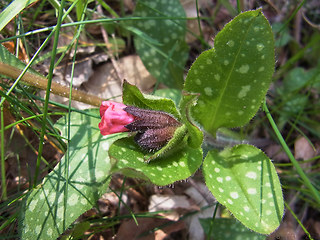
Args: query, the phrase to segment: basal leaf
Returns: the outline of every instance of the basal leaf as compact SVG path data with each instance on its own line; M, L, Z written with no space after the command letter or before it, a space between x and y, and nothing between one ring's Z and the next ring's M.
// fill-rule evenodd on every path
M225 26L221 32L216 36L215 41L214 48L204 52L196 59L188 73L185 84L184 91L195 93L200 93L199 99L192 110L192 117L203 126L205 130L214 135L219 127L237 127L246 124L255 114L259 108L264 97L269 87L274 69L274 42L271 28L267 20L262 13L260 8L259 10L245 12L241 14Z
M242 223L249 228L259 233L266 234L272 233L280 224L284 210L284 205L281 187L275 168L268 157L260 150L250 145L238 145L232 148L227 148L221 152L214 150L210 151L206 157L203 164L203 173L205 178L206 184L211 192L220 203L227 207L230 212Z
M121 139L117 141L110 147L109 154L112 160L115 160L116 163L111 171L115 172L119 172L127 176L147 180L159 186L168 185L180 180L183 180L193 175L200 166L202 162L202 151L200 147L196 149L190 147L186 144L181 144L179 149L175 149L175 152L168 154L164 154L163 156L147 163L143 160L152 154L142 151L138 145L134 143L133 138L127 138L125 139Z
M142 61L150 73L161 82L172 88L177 88L181 89L183 84L183 75L184 67L188 57L188 47L185 41L186 27L186 19L169 19L170 17L177 18L181 17L182 18L186 17L183 7L181 5L179 0L172 0L168 1L160 0L139 0L137 3L134 16L141 17L150 17L150 19L136 21L132 24L141 34L135 34L134 43L137 51ZM168 19L153 19L156 17L168 17Z
M31 191L25 201L23 221L21 236L22 239L55 239L67 229L69 225L77 219L81 214L94 206L99 198L106 190L109 183L111 166L108 155L108 150L111 143L122 136L122 134L106 136L104 138L100 133L98 126L99 119L90 117L79 113L72 113L71 116L68 168L66 164L66 155L62 158L60 163L45 177L42 183L38 188ZM67 138L67 132L68 118L66 116L59 120L56 126L60 129L63 136ZM66 169L68 169L68 174L66 173Z
M265 240L266 236L258 234L249 230L239 222L232 218L226 219L228 218L217 218L213 220L212 218L209 218L205 219L199 219L202 226L204 230L206 235L208 236L211 227L211 234L210 239L219 240L232 240L236 239L247 240Z

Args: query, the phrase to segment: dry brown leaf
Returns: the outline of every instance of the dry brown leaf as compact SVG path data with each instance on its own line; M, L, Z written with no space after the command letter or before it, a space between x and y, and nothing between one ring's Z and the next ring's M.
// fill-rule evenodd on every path
M198 14L197 14L196 3L195 1L185 0L181 0L181 3L186 13L186 16L189 18L196 18ZM196 35L200 35L199 25L198 24L198 20L196 19L192 20L187 20L187 27L190 31ZM189 43L190 43L196 40L197 38L193 37L195 36L193 35L188 32L186 36L186 42ZM199 10L205 4L207 4L207 1L205 0L200 0L199 2L198 0L198 4ZM204 27L201 21L200 24L201 28L203 28ZM201 13L199 13L200 17L201 15Z
M199 218L209 218L213 216L214 207L211 208L208 208L202 211L200 211L196 214L194 214L187 218L185 221L187 225L189 235L189 239L192 240L205 239L205 235L202 227L199 221ZM199 209L208 205L208 204L204 198L199 191L199 190L194 187L189 187L185 192L198 207ZM207 199L210 195L212 199L213 198L212 194L209 191L206 185L202 183L197 183L197 188L201 188L201 192L203 192L208 193Z
M115 70L112 63L107 63L98 67L90 78L88 82L83 85L86 90L90 93L98 96L105 99L112 99L120 102L122 98L122 80L124 79L119 79ZM139 57L135 55L124 57L117 62L126 80L130 83L136 85L140 89L145 92L150 90L156 82L155 78L151 76L149 72L147 71Z
M170 195L154 195L150 197L149 212L166 211L171 211L167 213L161 213L162 216L173 221L177 221L179 219L182 212L186 212L188 211L195 210L193 206L190 203L186 196Z
M313 148L306 138L301 136L295 141L294 148L294 155L296 159L300 159L305 160L309 159L315 156L316 154L315 150Z
M116 239L121 240L128 240L128 239L132 240L136 239L143 240L159 240L166 239L171 233L183 230L186 227L182 221L176 222L172 222L166 219L152 218L138 218L138 227L133 219L125 221L121 224L117 234ZM151 230L159 227L161 228L155 232ZM143 234L145 236L138 237ZM165 227L161 227L161 226L167 225Z
M273 160L278 161L288 162L289 160L288 156L286 154L283 150L281 146L276 144L270 144L265 150L266 154Z

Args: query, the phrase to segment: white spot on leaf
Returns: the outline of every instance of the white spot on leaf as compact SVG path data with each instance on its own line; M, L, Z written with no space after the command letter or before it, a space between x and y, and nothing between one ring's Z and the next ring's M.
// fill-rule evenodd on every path
M253 179L255 180L257 177L257 176L256 172L254 172L250 171L249 173L248 171L246 175L244 175L248 178Z
M52 236L53 231L52 228L48 228L47 230L47 234L48 236Z
M185 162L181 162L178 164L182 167L185 167L185 165L186 167Z
M227 43L227 44L229 47L233 47L234 45L234 41L233 40L229 40Z
M128 164L128 161L124 159L122 159L121 162L126 165Z
M259 43L260 44L256 44L258 45L256 46L258 51L259 51L263 50L264 46L263 44Z
M247 191L247 193L251 195L255 195L257 192L258 191L254 188L248 188Z
M237 192L230 192L230 196L234 199L237 199L239 196Z
M250 208L248 206L244 206L243 209L247 212L249 212Z
M238 72L242 73L243 74L247 73L248 72L250 68L248 64L244 64L246 65L242 65L238 70Z
M41 230L41 225L40 227L39 225L35 227L35 232L38 236L40 234Z
M229 204L233 204L233 201L231 199L227 199L227 201Z
M214 76L215 80L220 81L220 75L219 74L215 74Z
M68 204L71 206L73 206L77 204L79 197L77 194L73 193L68 200Z
M162 167L158 166L157 167L156 166L157 170L162 171L163 170Z
M238 94L238 98L242 98L246 96L248 92L249 90L250 92L251 86L249 85L245 85L247 86L241 86L241 89Z
M38 200L37 198L36 200L32 200L29 206L29 210L32 211L34 210L37 204Z
M206 87L205 89L204 87L205 94L208 96L212 96L213 90L212 92L212 88L208 87Z

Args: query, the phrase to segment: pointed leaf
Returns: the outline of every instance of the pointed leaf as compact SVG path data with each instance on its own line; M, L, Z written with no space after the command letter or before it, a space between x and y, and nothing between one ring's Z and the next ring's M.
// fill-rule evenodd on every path
M102 137L97 126L100 119L77 113L72 113L71 117L68 167L66 166L67 160L65 155L60 162L45 178L39 188L32 190L26 199L24 207L25 211L23 219L22 239L55 239L67 229L69 225L77 219L81 214L94 206L99 198L107 189L110 179L110 172L111 166L108 155L108 149L112 142L122 136L121 134ZM56 125L61 130L62 136L67 137L68 116L63 116ZM66 169L69 170L67 175ZM95 111L96 115L99 112Z
M184 91L195 93L200 93L199 100L192 110L192 117L203 126L205 130L214 135L219 127L237 127L246 124L255 114L259 108L264 97L269 87L274 69L274 45L273 36L270 25L262 13L260 9L253 11L249 11L241 14L225 26L221 32L216 36L215 41L214 48L204 52L196 59L188 73L185 84Z
M238 145L232 148L228 148L219 153L215 150L210 151L206 157L203 164L203 171L206 183L209 189L219 202L228 208L235 217L247 227L257 232L264 234L271 234L279 225L283 215L284 205L281 187L275 168L268 157L260 150L250 145Z

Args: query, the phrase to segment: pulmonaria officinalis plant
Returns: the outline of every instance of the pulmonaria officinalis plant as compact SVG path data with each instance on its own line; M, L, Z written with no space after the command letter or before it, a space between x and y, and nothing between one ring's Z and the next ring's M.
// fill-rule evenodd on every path
M203 134L199 127L214 137L219 128L223 127L234 128L247 124L259 109L271 82L274 69L274 41L270 25L260 10L244 12L227 24L221 32L215 37L215 48L203 52L192 65L185 80L182 98L178 106L168 99L162 99L142 94L136 87L125 82L123 86L123 100L124 104L144 109L166 112L173 116L180 123L173 136L165 146L154 153L149 154L136 147L133 137L119 139L109 148L109 156L118 163L114 166L114 171L121 172L127 176L136 177L148 180L157 185L168 185L192 175L202 164L202 170L206 184L216 199L222 204L241 222L250 229L263 234L271 234L280 224L284 210L281 186L275 169L271 161L262 151L251 145L241 144L234 146L226 146L224 150L212 149L203 157L201 146L203 141ZM145 159L154 160L146 164ZM127 111L134 116L134 111ZM136 128L132 126L131 130L139 130ZM131 122L129 126L135 125Z
M206 155L202 151L203 132L215 137L220 128L233 128L243 126L249 122L259 109L271 82L274 69L274 42L271 27L260 9L242 13L226 25L214 39L214 47L200 54L189 70L183 86L181 100L177 103L168 98L152 96L141 93L137 87L123 82L123 104L103 102L100 109L101 121L71 113L70 121L75 124L70 126L67 117L60 119L56 125L64 137L70 139L69 146L70 153L68 161L63 158L60 163L44 180L39 189L33 190L26 202L28 209L25 213L23 239L49 239L48 234L53 232L50 237L57 237L83 212L87 211L105 190L112 174L121 173L127 176L143 179L159 186L165 186L189 178L201 167L206 185L218 202L225 206L241 223L250 229L262 234L270 234L280 225L284 210L281 186L277 173L271 161L259 148L246 144L227 146L223 149L206 149ZM43 228L34 230L34 219L41 219L44 223ZM64 201L67 186L71 201ZM66 162L70 162L70 168L66 167ZM179 56L170 52L169 56Z

